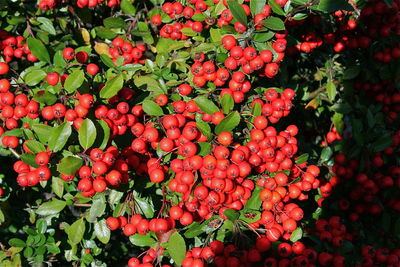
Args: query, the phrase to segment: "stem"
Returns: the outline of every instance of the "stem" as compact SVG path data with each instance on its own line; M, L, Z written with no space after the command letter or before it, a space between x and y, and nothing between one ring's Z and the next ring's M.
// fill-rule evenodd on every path
M73 205L77 207L91 207L92 205L93 204L83 203L74 203Z
M20 159L20 154L17 153L13 148L9 148L9 150L16 158Z

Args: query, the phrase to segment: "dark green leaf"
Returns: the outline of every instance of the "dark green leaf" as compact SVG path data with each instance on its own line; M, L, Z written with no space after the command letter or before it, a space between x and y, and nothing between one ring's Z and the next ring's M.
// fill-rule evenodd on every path
M275 0L268 0L268 5L270 6L272 10L275 14L284 16L285 14L285 13L281 7L277 4Z
M122 89L124 81L123 76L120 74L106 82L105 86L101 89L100 93L100 97L103 98L107 99L112 97L115 95Z
M263 25L268 28L277 31L284 30L285 28L284 22L279 18L278 17L274 17L270 16L264 20Z
M353 9L348 3L346 0L321 0L319 1L318 10L330 13L334 12L338 10L345 10L352 11Z
M65 81L64 85L64 89L69 93L73 93L74 92L83 84L85 76L84 77L84 72L80 69L76 69L78 70L74 70L71 74L69 74Z
M33 55L37 57L39 60L44 61L48 63L50 63L50 57L48 52L46 48L42 42L34 38L30 37L27 40L27 42L29 49Z
M108 28L122 28L122 29L126 27L126 24L123 18L119 17L109 17L103 20L103 22L104 26Z
M181 265L186 253L186 245L185 241L181 235L177 232L175 232L175 233L171 235L168 242L169 246L168 247L168 251L171 257L178 266L180 266Z
M372 152L379 152L384 150L389 147L393 144L393 139L390 137L388 137L382 136L371 145L371 148Z
M347 68L344 73L343 78L343 79L348 80L353 79L358 76L361 70L360 66L354 66Z
M240 214L236 211L232 209L226 209L224 212L224 214L229 220L234 221L235 221L239 218Z
M333 153L331 148L329 147L330 146L326 147L322 150L320 158L321 161L324 162L328 161L331 157Z
M215 132L217 135L221 133L222 132L228 131L229 132L233 130L240 122L240 114L236 111L231 113L227 116L216 126L215 131Z
M228 0L230 1L227 1L229 9L235 19L244 25L247 26L247 17L245 12L243 8L238 2L232 0Z
M36 211L37 214L43 216L53 215L57 214L65 208L67 202L56 199L52 199L51 201L43 203Z
M86 150L92 146L95 141L97 132L94 123L89 119L85 119L81 125L81 126L78 132L78 137L80 145Z
M162 109L158 104L151 100L145 99L142 104L143 110L145 113L151 116L162 116L164 113Z
M219 112L219 108L210 100L205 96L200 96L194 99L194 100L199 108L204 112L211 115L215 113L215 112Z
M52 152L57 152L61 150L65 145L67 143L68 139L72 133L71 126L68 122L66 122L54 128L53 128L50 134L49 140L48 141L48 145Z
M20 155L22 161L30 166L37 168L40 166L36 163L35 158L36 157L35 154L31 153L25 153Z
M74 175L79 168L83 165L83 161L81 158L73 156L70 156L63 158L59 164L57 166L57 171L61 173L61 174L70 175Z

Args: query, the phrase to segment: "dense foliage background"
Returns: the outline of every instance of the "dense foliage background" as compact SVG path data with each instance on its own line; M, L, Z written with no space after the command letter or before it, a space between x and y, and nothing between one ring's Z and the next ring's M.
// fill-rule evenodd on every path
M399 155L400 135L398 114L400 110L400 1L332 0L188 0L174 1L152 0L63 0L17 1L1 0L0 10L0 266L218 266L400 266L400 160Z

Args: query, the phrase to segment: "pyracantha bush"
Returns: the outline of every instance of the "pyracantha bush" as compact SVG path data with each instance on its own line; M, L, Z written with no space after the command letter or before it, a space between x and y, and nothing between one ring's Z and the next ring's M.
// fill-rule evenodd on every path
M399 153L400 1L288 0L193 0L171 1L89 0L67 1L42 0L37 1L5 1L1 8L0 55L0 266L68 266L182 266L186 267L219 266L399 266L400 262L400 167Z

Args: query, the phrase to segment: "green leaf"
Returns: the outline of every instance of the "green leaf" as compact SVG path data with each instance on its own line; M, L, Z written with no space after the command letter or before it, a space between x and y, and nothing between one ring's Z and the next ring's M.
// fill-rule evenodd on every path
M284 30L285 28L284 22L279 18L278 17L274 17L270 16L264 20L263 25L268 28L277 31Z
M344 71L343 78L343 79L348 80L353 79L358 76L361 70L360 66L353 66L348 68Z
M65 145L67 142L72 132L71 127L71 125L67 122L64 123L56 127L54 127L50 134L49 140L48 141L48 145L52 152L57 152L61 150Z
M44 234L46 232L47 228L47 223L45 219L41 218L36 222L36 227L39 233Z
M268 5L270 6L272 10L275 14L284 16L285 14L285 13L281 7L277 4L275 0L268 0Z
M203 13L197 13L193 15L191 19L194 21L204 21L206 17Z
M292 233L290 237L290 241L295 242L301 239L303 235L303 231L301 227L297 227Z
M53 215L57 214L65 208L67 202L56 199L53 198L51 201L46 202L39 206L40 207L36 210L36 214L43 216L46 216Z
M169 246L168 247L168 251L171 257L178 266L180 266L181 265L186 253L186 246L185 241L181 235L177 232L175 232L175 233L171 235L168 242Z
M212 148L212 147L211 143L205 142L199 142L198 144L200 148L200 152L199 150L198 155L203 156L205 156L209 154Z
M52 191L60 198L62 198L64 189L64 181L60 178L56 177L52 177Z
M25 247L26 245L24 241L18 238L13 238L9 240L8 243L10 246L19 247Z
M69 156L64 158L63 158L57 166L57 171L61 173L61 174L70 175L74 175L79 168L83 165L83 161L81 158L73 156Z
M52 35L56 35L56 32L52 22L50 19L43 17L39 17L38 16L37 21L41 23L40 28L45 31Z
M131 15L135 15L136 13L136 9L129 0L122 0L120 6L122 11L126 14Z
M215 131L215 132L217 135L221 133L222 132L228 131L229 132L233 130L240 122L240 116L238 112L236 111L231 113L227 116L216 126Z
M143 198L136 196L135 199L135 206L140 212L140 213L144 214L146 218L152 218L154 215L154 206L152 201L151 198Z
M105 219L103 219L101 220L96 222L94 226L94 231L98 240L104 244L106 244L109 242L111 233L109 228L107 227Z
M325 162L329 160L333 154L332 149L328 146L329 147L325 147L322 151L321 153L320 160L323 162Z
M230 0L228 1L227 1L229 9L235 19L244 25L247 26L247 17L245 12L243 8L239 3L235 1Z
M117 76L106 82L105 86L101 89L100 93L100 97L103 98L107 99L112 97L115 95L122 89L124 81L122 74L117 75Z
M100 54L100 58L103 63L108 67L114 69L116 69L116 67L114 63L111 59L110 57L105 54Z
M44 124L34 124L33 126L32 124L32 129L36 134L40 142L45 143L47 143L49 139L51 132L52 134L53 129L52 127Z
M205 96L198 96L200 97L196 97L194 100L199 108L204 112L211 115L215 113L215 112L219 112L219 108L210 100Z
M334 125L335 126L338 133L341 134L342 134L344 128L343 115L344 114L336 113L335 113L332 118L332 121Z
M205 231L206 225L202 223L201 224L197 222L193 222L190 226L190 227L184 234L185 237L188 238L193 238L199 235L204 233Z
M262 12L264 5L265 7L266 1L267 0L250 0L250 9L253 16Z
M259 221L261 217L261 212L253 210L242 210L240 213L239 221L240 220L242 220L246 222L247 223L253 223Z
M136 246L143 247L148 247L156 243L156 241L155 239L151 237L150 233L149 233L145 235L136 234L129 237L130 242L134 245Z
M25 153L20 155L22 161L30 166L37 168L40 166L36 163L35 158L35 154L31 153Z
M91 207L89 211L89 216L90 222L92 222L96 221L96 218L101 216L103 215L106 208L106 201L104 197L100 197L100 198L94 200Z
M80 145L86 150L91 147L94 143L96 138L97 132L94 123L89 119L85 119L82 124L78 132L78 137Z
M257 186L256 187L253 191L250 198L247 201L245 207L246 210L250 209L253 210L259 210L261 206L262 202L261 198L260 197L260 193L262 189L261 187Z
M210 35L212 39L213 42L221 42L222 38L220 29L218 29L210 28Z
M160 85L157 81L157 80L149 76L142 76L134 79L134 84L139 88L143 86L145 86L146 89L152 91L160 90L161 89Z
M296 158L295 163L297 164L301 164L307 161L309 157L309 154L305 153L300 156Z
M327 90L327 94L329 99L333 101L335 99L337 92L336 86L335 85L332 81L328 81L326 86Z
M151 116L162 116L164 113L162 109L158 104L151 100L147 99L145 99L142 104L143 110L145 113Z
M233 222L237 220L239 218L240 214L236 211L232 209L226 209L224 212L224 214L227 218Z
M327 13L331 13L336 11L339 10L346 10L351 11L354 9L344 0L321 0L319 1L318 10L323 11Z
M29 72L24 76L24 80L25 82L28 86L32 86L36 85L43 80L46 76L46 72L42 70L33 70Z
M200 130L203 135L207 137L208 140L211 140L212 138L211 128L209 124L205 122L200 119L201 120L196 120L196 127Z
M99 126L97 128L97 137L96 144L100 144L99 145L95 147L97 147L104 150L108 143L110 135L110 129L106 122L103 120L97 120L97 122Z
M42 42L34 38L30 37L27 40L27 42L29 49L33 55L37 57L40 60L45 62L50 63L50 57L48 52L46 48Z
M73 93L74 92L83 84L85 76L84 77L84 72L80 69L76 69L78 70L74 70L71 74L69 74L65 81L64 85L64 89L69 93Z
M234 105L234 100L231 94L225 94L221 99L221 103L222 109L224 114L227 114L233 109Z
M34 153L45 152L46 150L45 146L41 143L35 140L28 140L30 141L26 141L25 144L28 149Z
M104 26L108 28L120 28L122 29L126 27L126 24L123 18L119 17L109 17L103 20L103 22Z
M181 29L182 34L183 34L187 36L192 37L197 35L197 32L196 32L191 28L186 27Z
M262 112L262 107L260 103L256 102L253 107L252 110L252 115L256 116L260 116Z
M258 33L254 34L253 39L255 41L261 43L265 42L269 40L274 37L275 33L276 32L271 31L267 31L267 32Z
M81 218L73 223L69 228L68 226L66 233L67 231L68 238L72 244L77 244L82 240L85 230L85 223L83 219L84 218Z
M374 152L379 152L384 150L389 147L393 144L393 139L390 137L388 137L382 136L374 142L372 143L371 147L371 151Z

